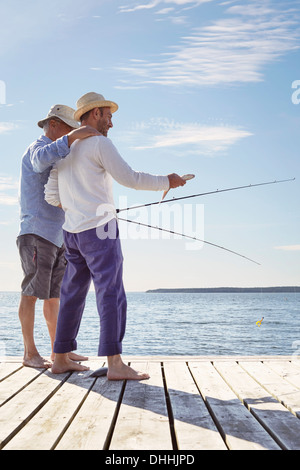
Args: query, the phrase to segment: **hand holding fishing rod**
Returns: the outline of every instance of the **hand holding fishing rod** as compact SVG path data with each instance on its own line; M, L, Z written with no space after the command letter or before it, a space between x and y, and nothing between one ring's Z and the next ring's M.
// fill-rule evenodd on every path
M186 184L186 180L182 177L175 173L171 173L173 174L169 174L168 176L170 188L175 188L179 186L183 186Z
M161 201L163 201L163 200L169 191L169 190L173 188L177 188L179 186L184 186L186 183L186 181L192 179L196 175L190 174L183 175L181 178L179 175L175 174L171 174L169 175L168 176L170 185L168 190L164 191Z

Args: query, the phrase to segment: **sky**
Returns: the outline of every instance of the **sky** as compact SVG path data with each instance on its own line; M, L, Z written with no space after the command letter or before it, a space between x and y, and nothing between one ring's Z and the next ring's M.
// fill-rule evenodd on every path
M19 291L22 275L16 244L19 228L18 188L21 159L27 147L42 134L36 123L45 117L53 104L65 104L74 108L79 97L90 91L101 93L107 99L117 102L120 108L113 116L113 127L108 134L122 156L135 170L162 175L172 173L196 175L185 187L170 190L167 199L239 186L295 178L293 181L220 193L121 212L120 217L176 231L232 250L260 264L209 244L120 221L124 263L124 284L128 292L159 288L231 286L235 287L300 285L300 222L299 211L300 189L299 139L300 127L300 8L298 0L141 0L53 0L49 2L34 0L0 0L0 155L1 159L0 180L0 291ZM160 201L162 193L129 189L114 183L115 207L120 208Z

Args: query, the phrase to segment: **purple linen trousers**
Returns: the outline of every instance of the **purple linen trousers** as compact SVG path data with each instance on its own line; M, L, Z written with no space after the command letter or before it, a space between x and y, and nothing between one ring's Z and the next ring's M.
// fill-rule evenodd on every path
M67 261L67 265L61 288L60 306L54 348L55 353L64 353L72 351L77 348L76 338L78 333L87 295L92 280L95 288L97 308L100 319L100 334L98 352L98 356L110 356L122 353L122 340L125 333L127 305L126 297L123 285L123 258L117 225L115 221L116 228L114 237L108 236L103 240L105 231L101 230L102 240L97 235L97 228L77 233L71 233L64 231L64 241L66 249L65 256Z

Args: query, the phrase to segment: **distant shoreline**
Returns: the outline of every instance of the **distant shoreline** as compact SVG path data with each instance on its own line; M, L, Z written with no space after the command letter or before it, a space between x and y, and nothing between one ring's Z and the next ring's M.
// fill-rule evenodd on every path
M278 287L227 287L205 288L162 288L150 290L147 290L146 293L300 293L300 286L280 286Z

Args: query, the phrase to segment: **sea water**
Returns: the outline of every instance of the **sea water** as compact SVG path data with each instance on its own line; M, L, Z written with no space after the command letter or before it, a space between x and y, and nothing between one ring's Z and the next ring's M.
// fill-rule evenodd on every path
M126 334L123 343L123 355L281 355L300 356L300 293L127 293L128 308ZM19 293L9 292L0 292L0 356L18 356L23 354L23 342L18 315ZM78 353L97 356L99 331L99 320L95 300L95 292L90 292L87 297L86 304L78 336ZM42 310L43 302L38 300L36 307L35 340L39 352L44 355L49 355L49 337ZM263 318L261 327L255 323Z

